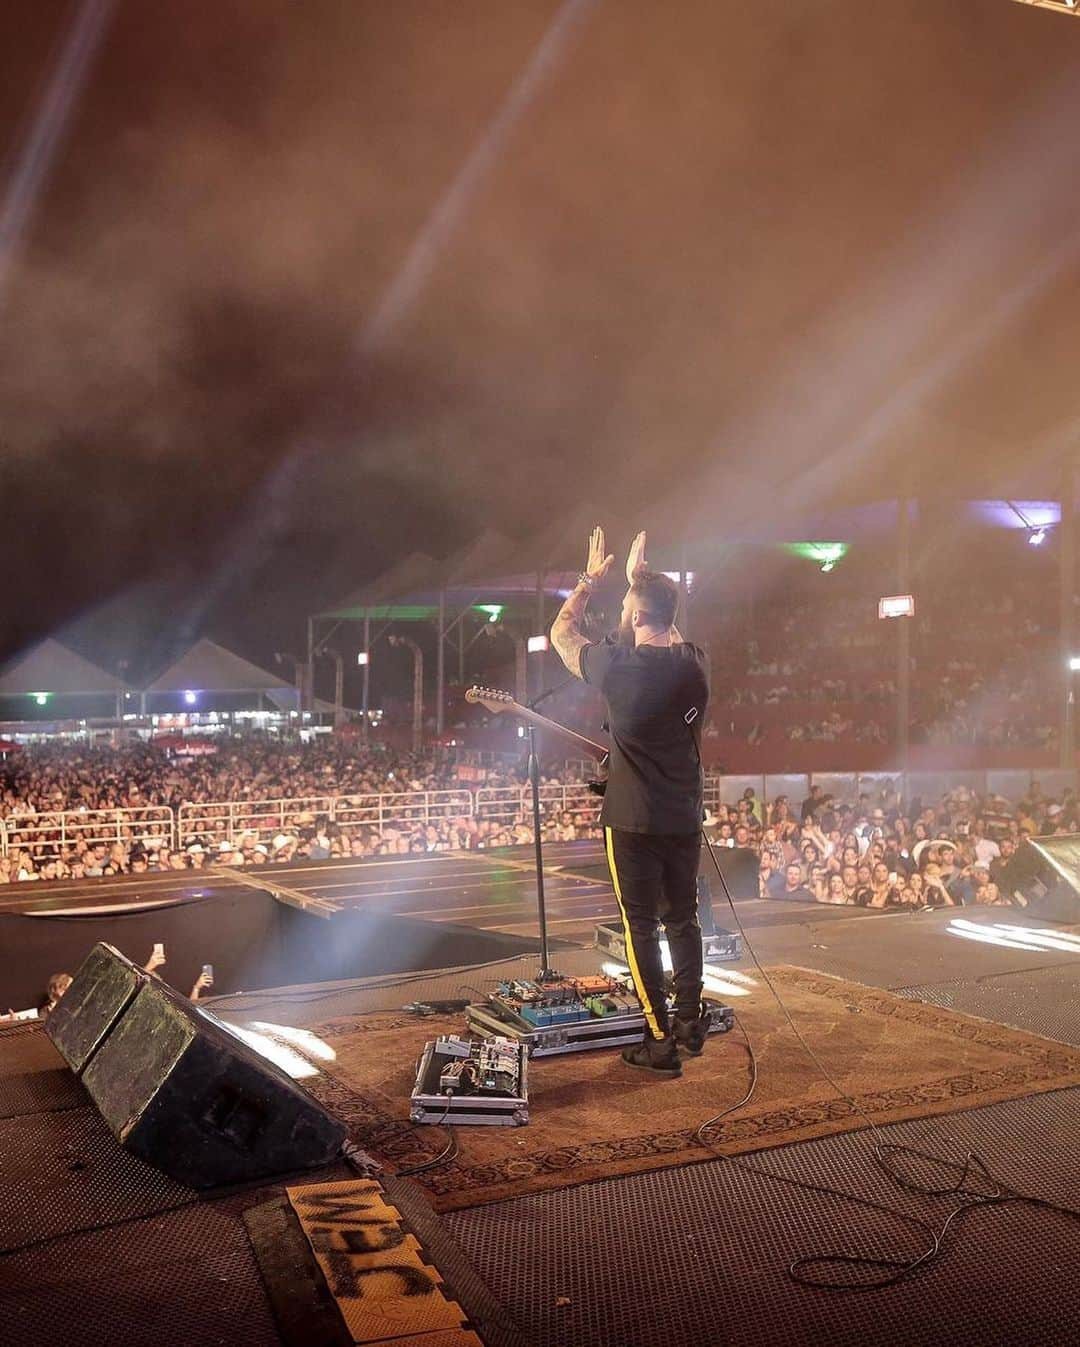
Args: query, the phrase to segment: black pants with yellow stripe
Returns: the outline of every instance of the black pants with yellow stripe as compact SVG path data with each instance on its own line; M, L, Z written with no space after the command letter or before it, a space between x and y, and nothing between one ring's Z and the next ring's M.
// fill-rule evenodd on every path
M676 1012L689 1019L699 1016L702 991L702 939L697 913L697 878L700 855L700 835L655 835L605 828L608 864L624 927L630 971L643 1008L649 1033L657 1039L670 1033L659 933L660 922L665 926L676 993Z

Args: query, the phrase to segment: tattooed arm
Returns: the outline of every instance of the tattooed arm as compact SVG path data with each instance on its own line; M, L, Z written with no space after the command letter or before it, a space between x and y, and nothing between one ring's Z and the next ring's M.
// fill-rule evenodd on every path
M581 623L592 589L582 582L570 594L560 610L551 629L551 642L570 673L579 678L583 677L581 666L581 650L590 643L581 630Z
M582 679L581 652L590 643L581 630L581 622L593 587L601 581L613 563L615 557L605 554L605 542L603 530L597 526L590 538L587 561L583 577L562 606L551 628L551 642L569 672Z

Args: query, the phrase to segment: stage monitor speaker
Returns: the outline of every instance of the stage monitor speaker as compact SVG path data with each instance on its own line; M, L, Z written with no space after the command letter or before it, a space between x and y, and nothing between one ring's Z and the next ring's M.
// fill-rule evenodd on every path
M87 957L65 995L47 1021L47 1030L67 1063L76 1073L80 1073L135 997L144 976L143 971L111 946L98 943Z
M280 1068L261 1057L221 1021L132 964L109 945L98 944L79 969L71 986L45 1023L48 1034L80 1078L113 1133L127 1150L189 1187L200 1188L242 1182L332 1162L339 1153L346 1131ZM134 976L134 992L121 1004L121 991Z
M1051 920L1070 923L1080 920L1080 835L1070 834L1028 839L1020 848L1010 863L1010 870L1017 871L1018 881L1015 885L1030 898L1032 914Z

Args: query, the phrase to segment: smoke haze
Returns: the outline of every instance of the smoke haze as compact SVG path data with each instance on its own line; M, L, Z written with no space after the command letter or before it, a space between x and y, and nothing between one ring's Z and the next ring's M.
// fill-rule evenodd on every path
M374 346L361 340L411 252L563 10L554 0L402 0L120 1L0 295L0 489L8 521L0 548L8 599L0 644L7 653L111 598L129 597L133 627L150 643L164 603L177 633L210 631L272 647L298 643L301 618L415 548L443 555L488 525L527 538L582 504L650 524L652 514L724 534L724 509L753 512L893 492L899 463L938 477L944 445L956 484L1015 477L1017 460L1035 461L1051 484L1074 411L1077 255L1042 266L1077 231L1080 24L998 0L754 4L604 0L583 7L409 299ZM0 12L0 147L9 182L75 7L52 0Z

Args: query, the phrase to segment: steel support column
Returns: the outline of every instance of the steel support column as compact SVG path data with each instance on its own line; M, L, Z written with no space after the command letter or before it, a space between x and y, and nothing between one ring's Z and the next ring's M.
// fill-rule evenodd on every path
M677 624L681 635L688 640L690 629L689 596L690 585L688 575L687 549L684 543L682 548L679 578L680 599L679 603L680 611Z
M902 617L895 620L897 628L897 662L896 671L897 693L896 747L897 765L901 773L906 775L909 766L910 714L910 683L911 663L910 648L911 618ZM898 593L910 593L910 494L906 490L899 501L897 547L897 567Z
M436 733L440 740L444 732L445 696L445 661L446 591L443 587L439 592L438 615L437 649L436 690L437 703L436 708Z
M335 676L334 709L333 715L335 729L341 728L345 722L344 697L344 659L340 652L334 651L327 651L335 661Z
M536 584L536 616L534 634L541 634L546 631L545 622L545 608L544 571L537 571ZM543 657L539 656L535 661L535 691L537 695L543 688ZM528 672L526 668L525 683L527 697L530 690L528 684Z
M519 704L524 704L528 698L528 677L527 644L526 638L518 636L514 638L515 648L515 698Z
M1062 683L1059 767L1073 772L1076 766L1076 746L1075 673L1069 664L1076 653L1074 608L1075 590L1075 513L1076 469L1070 464L1063 470L1061 493L1061 520L1059 532L1059 674Z
M305 669L305 682L303 702L301 711L314 712L314 670L315 648L315 620L312 616L307 619L307 657Z
M365 608L364 617L364 649L366 653L366 661L363 667L362 692L362 705L363 715L361 741L364 747L368 747L369 739L369 710L370 688L371 644L370 611Z

